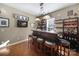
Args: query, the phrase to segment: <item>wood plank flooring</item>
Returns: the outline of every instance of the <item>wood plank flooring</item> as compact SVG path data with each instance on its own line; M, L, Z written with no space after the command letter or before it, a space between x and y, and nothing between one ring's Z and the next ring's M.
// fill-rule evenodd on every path
M21 43L8 47L10 51L11 52L7 55L10 56L47 56L45 55L40 51L37 51L37 49L34 49L33 46L29 47L29 44L31 43L29 43L26 41ZM79 56L79 53L75 53L71 51L71 56Z
M29 44L28 41L27 41L17 44L7 47L10 51L10 53L6 56L47 56L45 55L40 51L37 51L37 49L35 49L33 45L29 47L30 42ZM77 53L73 53L71 50L71 56L79 56L79 55L78 51ZM4 54L3 56L5 56ZM1 54L0 53L0 55L1 55Z
M10 54L9 52L8 56L41 56L42 54L43 53L39 52L32 48L30 48L27 42L22 42L24 43L17 44L7 48L11 49L10 50Z

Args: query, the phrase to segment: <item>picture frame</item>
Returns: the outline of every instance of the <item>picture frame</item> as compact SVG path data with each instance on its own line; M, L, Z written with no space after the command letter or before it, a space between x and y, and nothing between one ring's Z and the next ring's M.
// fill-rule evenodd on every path
M17 14L13 14L13 17L16 19L17 23L17 27L28 27L29 16L28 18L28 16L25 16Z
M27 21L17 20L17 27L28 27L28 22Z
M13 17L17 20L29 21L29 17L17 14L13 14Z
M67 13L67 16L72 16L73 14L73 10L69 10Z
M9 19L7 18L0 17L0 27L9 27Z

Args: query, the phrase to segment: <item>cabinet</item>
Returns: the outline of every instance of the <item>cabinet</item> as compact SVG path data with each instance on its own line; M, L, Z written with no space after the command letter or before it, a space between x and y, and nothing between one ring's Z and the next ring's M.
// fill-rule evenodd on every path
M56 31L57 33L61 32L62 34L63 30L63 20L61 19L59 20L55 20L55 25Z
M46 26L47 22L46 24L46 19L42 19L42 20L38 22L38 24L37 29L46 30Z
M79 32L79 18L77 17L73 18L71 18L65 19L63 21L63 39L64 39L70 42L70 48L75 50L78 51L79 51L79 36L78 38Z

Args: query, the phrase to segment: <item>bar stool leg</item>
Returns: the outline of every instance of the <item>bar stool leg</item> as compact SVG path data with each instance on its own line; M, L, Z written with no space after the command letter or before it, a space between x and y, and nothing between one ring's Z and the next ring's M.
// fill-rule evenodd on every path
M51 57L53 52L52 50L53 50L51 46Z
M53 55L54 57L54 48L51 48L51 57Z
M70 54L70 45L68 51L68 57Z
M29 49L30 46L30 42L29 41L30 37L28 37L27 45Z

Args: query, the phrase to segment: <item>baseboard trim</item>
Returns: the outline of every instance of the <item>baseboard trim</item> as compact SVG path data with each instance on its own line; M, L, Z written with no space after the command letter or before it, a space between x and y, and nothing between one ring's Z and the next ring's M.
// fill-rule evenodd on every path
M19 44L28 40L29 39L25 39L20 41L10 44L8 44L7 47L12 46L18 44Z

